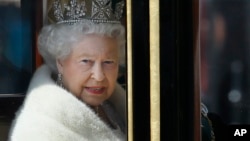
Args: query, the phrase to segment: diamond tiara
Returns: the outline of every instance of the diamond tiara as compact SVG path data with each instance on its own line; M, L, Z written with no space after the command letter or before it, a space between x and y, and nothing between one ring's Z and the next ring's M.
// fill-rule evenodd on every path
M112 0L48 0L48 22L51 23L64 23L73 24L77 22L86 21L91 21L95 23L120 23L123 14L124 2L123 0L112 4Z

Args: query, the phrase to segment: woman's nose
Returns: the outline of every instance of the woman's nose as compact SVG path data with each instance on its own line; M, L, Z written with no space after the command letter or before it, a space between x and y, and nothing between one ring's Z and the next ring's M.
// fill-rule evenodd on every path
M95 63L92 69L92 76L91 77L97 81L103 81L105 77L101 63Z

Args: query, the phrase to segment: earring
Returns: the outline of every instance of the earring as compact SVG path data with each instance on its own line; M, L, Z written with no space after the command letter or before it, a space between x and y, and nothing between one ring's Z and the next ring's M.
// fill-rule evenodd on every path
M56 80L57 85L60 85L58 86L63 87L62 76L62 74L60 73L58 73L57 82Z

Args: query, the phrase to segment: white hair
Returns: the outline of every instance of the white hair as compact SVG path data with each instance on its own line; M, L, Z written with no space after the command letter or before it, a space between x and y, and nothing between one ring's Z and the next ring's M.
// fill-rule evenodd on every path
M72 50L73 44L74 44L80 41L84 35L90 34L94 34L107 36L116 39L118 43L119 48L119 52L120 64L124 64L125 60L125 31L124 27L120 24L113 24L103 23L97 24L90 22L80 22L72 25L64 24L55 24L44 26L41 31L38 38L38 49L43 58L45 62L55 74L56 73L58 72L56 65L56 60L59 59L63 59L67 58L70 54Z

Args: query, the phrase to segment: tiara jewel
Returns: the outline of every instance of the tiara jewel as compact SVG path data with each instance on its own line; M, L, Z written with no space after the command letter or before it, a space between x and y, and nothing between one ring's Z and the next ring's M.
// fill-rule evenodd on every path
M48 22L51 23L67 23L72 24L81 21L88 20L97 23L120 23L120 20L122 17L124 5L124 1L116 2L114 8L112 8L112 0L49 0L48 5Z
M70 20L74 20L83 18L83 15L84 17L86 13L84 12L86 12L85 1L82 1L82 2L78 4L76 1L77 0L72 0L71 2L70 0L70 5L68 5L64 4L65 12L66 10L66 16L65 14L66 18L68 18Z
M92 13L91 18L98 19L103 19L107 20L107 19L111 18L111 4L109 0L95 0L97 1L92 1Z

